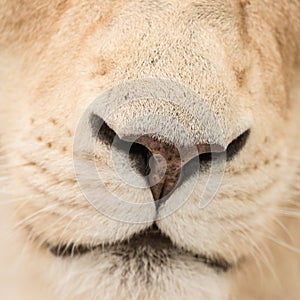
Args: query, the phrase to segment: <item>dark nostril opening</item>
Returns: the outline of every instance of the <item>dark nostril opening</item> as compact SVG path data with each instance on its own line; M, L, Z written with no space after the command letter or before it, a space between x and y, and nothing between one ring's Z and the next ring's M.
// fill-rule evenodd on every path
M90 123L92 131L92 136L97 138L100 141L109 146L111 146L113 142L116 137L116 135L115 131L110 128L102 118L95 114L92 114L90 118Z
M148 163L149 159L152 155L150 151L144 146L140 144L128 142L120 139L114 130L110 128L104 120L96 114L92 114L90 118L90 123L92 131L92 136L97 138L97 140L109 146L113 145L118 149L122 151L129 152L129 156L133 163L135 168L143 175L146 176L149 174L150 170Z
M182 167L183 175L181 181L185 181L189 178L194 174L199 171L199 165L200 167L200 171L203 172L208 171L210 168L212 163L212 159L216 160L221 159L221 160L226 159L226 161L231 161L239 154L246 144L250 133L250 129L248 129L229 144L226 150L222 152L209 153L205 153L201 154L188 162L187 164Z
M132 143L132 144L129 151L129 155L130 159L133 161L135 168L144 176L146 176L150 174L149 160L152 155L152 154L147 148L140 144L136 143Z
M229 144L226 150L226 157L227 161L229 161L233 159L244 147L245 146L250 134L250 129L249 129L239 136Z

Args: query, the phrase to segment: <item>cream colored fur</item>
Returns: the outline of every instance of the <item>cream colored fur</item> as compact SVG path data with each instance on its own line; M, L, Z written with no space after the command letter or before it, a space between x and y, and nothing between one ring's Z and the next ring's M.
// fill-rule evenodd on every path
M3 0L0 5L0 20L1 182L1 220L3 231L1 235L1 299L173 299L299 299L300 256L299 213L300 90L300 82L296 67L300 57L300 0L271 0L127 1L33 1ZM95 251L82 257L62 259L53 257L43 246L44 241L52 243L79 243L100 244L123 240L145 228L149 224L131 224L115 221L97 212L84 198L77 184L73 168L72 150L75 128L84 110L103 91L127 79L152 78L171 78L203 96L218 116L225 138L225 146L246 129L251 127L251 134L245 147L234 160L227 164L222 183L213 201L204 209L199 209L199 196L206 179L204 175L186 203L170 216L158 222L160 229L171 237L174 243L193 252L224 256L238 265L227 274L218 274L206 266L181 257L171 259L163 268L157 265L152 266L150 285L146 282L134 259L126 267L121 259ZM105 183L115 194L135 203L152 201L150 190L140 191L123 183L113 175L108 148L99 146L100 166L105 175ZM108 123L114 130L122 135L122 125L135 115L147 110L147 105L137 105L124 110L120 115L112 116ZM197 138L198 131L192 131L190 137L181 136L179 132L170 130L166 133L173 142L183 141L190 142ZM175 118L178 111L165 107L162 113ZM150 108L154 110L162 105L158 99ZM187 187L182 186L177 195L185 195ZM192 108L196 115L200 108L192 102ZM187 122L179 113L179 123ZM178 99L180 105L185 99Z

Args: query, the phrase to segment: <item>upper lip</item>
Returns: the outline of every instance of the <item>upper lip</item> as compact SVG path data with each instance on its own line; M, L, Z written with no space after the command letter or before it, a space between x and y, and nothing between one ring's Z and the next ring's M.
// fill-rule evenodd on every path
M215 255L210 256L202 254L198 254L181 247L176 246L167 235L163 234L159 228L154 223L154 225L124 241L116 242L108 244L91 245L85 244L71 244L73 243L55 245L49 244L46 245L53 255L63 258L66 257L74 257L83 255L96 250L105 251L109 251L116 254L120 249L122 253L125 251L135 253L142 249L146 254L150 249L158 254L163 253L168 256L177 255L187 255L194 258L219 272L227 272L232 266L228 261L223 258L214 256Z

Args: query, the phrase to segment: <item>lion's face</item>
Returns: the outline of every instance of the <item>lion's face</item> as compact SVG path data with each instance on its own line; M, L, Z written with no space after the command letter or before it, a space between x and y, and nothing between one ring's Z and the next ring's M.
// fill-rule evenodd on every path
M172 299L184 295L216 298L225 293L223 287L227 272L239 265L247 255L254 253L266 227L271 229L277 207L281 203L295 172L289 160L295 150L295 137L285 133L293 130L293 119L290 114L286 77L289 71L283 65L281 50L267 23L262 20L259 28L247 22L246 15L251 13L251 8L236 1L129 1L125 3L102 1L60 7L61 16L53 17L50 32L41 26L45 37L39 44L25 43L30 50L24 56L20 85L22 101L13 126L18 129L8 136L13 165L10 169L18 188L18 194L26 196L17 212L19 224L45 255L49 255L55 264L65 266L63 274L68 273L73 284L70 296L87 295L93 299L99 294L111 299L116 295L127 299L132 291L138 297L163 297L167 292ZM218 145L228 157L219 162L218 158L199 152L189 157L185 167L194 171L180 183L172 185L172 192L160 205L156 205L153 198L161 199L148 187L140 188L148 179L146 172L155 151L163 156L171 150L197 145ZM125 143L131 143L135 148L127 156L114 142L117 138ZM102 180L96 181L87 168L94 164ZM100 212L91 205L89 197L102 203ZM172 93L173 84L192 93ZM134 99L142 90L147 90L143 99ZM114 87L118 91L112 95L104 92ZM114 198L121 199L121 206L115 207ZM143 142L139 137L146 137L152 142ZM105 128L101 134L101 122L103 118ZM86 146L87 140L93 145L92 149ZM190 95L200 96L193 102ZM156 97L158 91L165 99ZM98 98L95 106L88 106ZM83 115L85 127L80 125ZM168 145L164 153L161 145ZM130 87L121 85L130 82ZM205 118L210 113L214 118Z

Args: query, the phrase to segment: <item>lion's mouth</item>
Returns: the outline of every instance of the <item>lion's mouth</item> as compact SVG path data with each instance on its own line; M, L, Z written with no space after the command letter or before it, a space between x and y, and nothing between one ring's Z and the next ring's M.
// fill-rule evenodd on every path
M108 252L114 255L121 255L126 259L136 259L147 258L150 254L160 258L160 264L165 262L163 258L170 258L174 256L187 256L195 260L195 262L200 262L213 269L218 272L226 272L232 268L232 264L227 261L226 259L219 257L193 253L193 252L175 245L168 236L162 233L160 229L155 224L140 233L132 236L129 240L123 241L117 243L92 246L88 245L80 244L55 245L47 244L47 247L53 255L63 258L70 257L76 257L84 255L97 250L98 251Z

